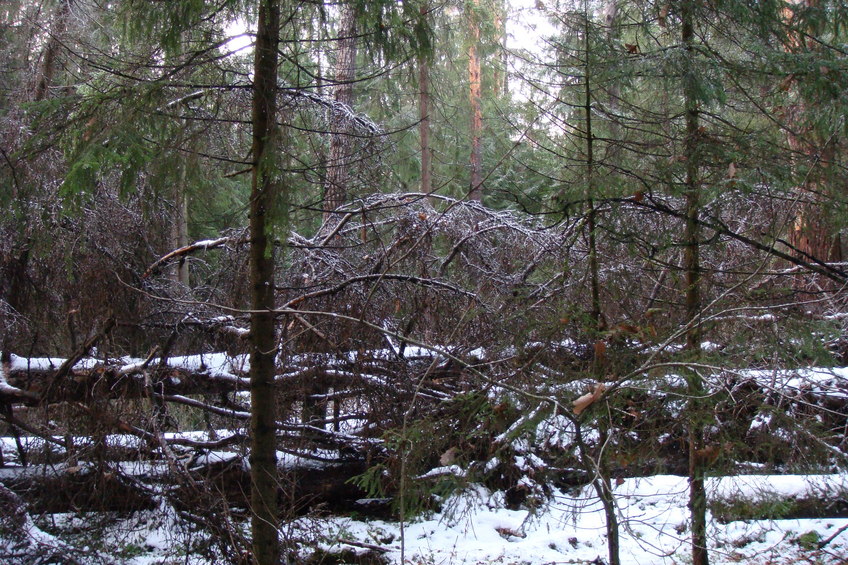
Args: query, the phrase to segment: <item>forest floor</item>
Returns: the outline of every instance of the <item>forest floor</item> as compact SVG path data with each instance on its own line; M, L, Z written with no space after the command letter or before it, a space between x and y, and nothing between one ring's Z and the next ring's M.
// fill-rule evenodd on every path
M415 565L486 564L520 565L608 563L603 511L591 487L555 493L532 509L506 510L503 495L473 486L445 501L441 511L413 519L402 528L398 522L335 516L307 516L285 525L285 539L309 541L299 554L293 545L290 563L406 563ZM848 475L752 475L707 480L711 503L721 500L744 512L772 514L772 518L728 521L710 519L711 562L715 564L848 564L848 518L778 518L782 513L791 512L790 501L818 495L823 508L848 486ZM74 531L80 536L90 536L89 545L82 546L83 538L74 539L75 547L91 551L90 562L134 565L215 563L219 560L201 556L215 543L192 527L164 511L144 511L119 519L90 516L49 516L38 520L44 529ZM687 480L682 476L657 476L627 479L615 486L621 534L621 562L630 565L666 565L690 563L688 539ZM88 563L90 559L79 555L73 563ZM319 559L315 546L325 551ZM33 535L48 535L39 529Z
M283 524L282 536L290 563L346 563L436 565L600 564L608 562L604 512L591 484L562 491L550 484L525 500L518 510L510 509L503 492L493 492L473 483L440 501L440 510L413 517L406 524L356 515L338 516L320 508ZM848 564L848 474L757 474L757 468L749 467L744 474L706 479L710 506L709 545L712 565L739 563L761 565L805 563L825 565ZM220 516L220 525L211 509L203 517L180 514L164 502L160 508L129 513L31 514L25 540L8 538L5 521L0 518L0 563L58 563L142 565L238 562L227 548L243 546L247 525L243 517ZM621 563L628 565L670 565L691 563L687 478L678 476L657 475L614 480L614 492L619 522ZM21 473L24 469L10 460L0 474L0 481ZM0 438L9 457L16 453L13 438ZM443 467L427 474L449 476L460 468ZM155 471L147 462L126 465L142 465L145 476ZM74 555L68 559L51 560L67 551ZM826 376L847 371L840 369L823 372ZM222 542L221 531L235 542ZM220 452L222 461L234 453Z
M471 489L449 500L442 512L413 521L404 528L406 561L413 564L551 564L608 562L603 510L593 490L588 486L569 493L558 492L536 508L517 511L505 509L501 495L481 489ZM848 562L848 519L771 519L710 522L710 548L713 563L787 564L792 563L843 564ZM688 485L686 477L654 476L624 480L616 489L621 535L621 563L637 565L666 565L691 563L688 530ZM744 505L759 506L760 511L780 515L782 503L816 493L824 495L844 490L847 475L793 476L761 475L708 480L708 488L712 500L736 501ZM396 523L333 518L323 526L328 539L352 540L385 546L391 563L401 563L400 525ZM818 545L843 529L821 549Z

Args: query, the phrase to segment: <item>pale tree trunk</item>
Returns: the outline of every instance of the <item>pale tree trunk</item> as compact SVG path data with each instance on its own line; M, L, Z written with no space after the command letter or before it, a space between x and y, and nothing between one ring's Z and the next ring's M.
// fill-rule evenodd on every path
M600 299L599 267L598 263L596 239L596 211L594 203L595 178L594 137L592 127L592 102L589 34L590 30L588 6L584 16L584 55L585 59L584 72L584 101L586 158L586 208L589 252L588 257L590 276L591 304L591 316L595 325L595 329L599 332L605 329Z
M618 115L620 104L620 89L617 81L611 83L608 89L608 98L607 103L610 116L609 136L613 145L607 151L608 157L615 165L620 154L621 134L621 129L618 119ZM621 28L619 24L618 11L618 4L619 0L607 0L604 6L604 21L606 28L607 40L610 45L614 44L620 39L621 33Z
M62 0L50 25L49 36L41 56L35 78L35 83L32 93L34 100L39 101L46 99L54 79L56 68L56 61L67 26L74 0ZM27 239L12 255L16 255L4 269L4 280L0 282L0 291L11 311L15 313L24 311L23 305L25 293L27 287L26 274L30 257L30 243ZM11 362L13 336L11 332L3 334L0 340L0 364L7 365ZM19 198L17 183L13 183L11 190L13 198ZM4 369L0 367L0 375Z
M346 133L346 120L336 111L331 119L330 126L331 133L328 167L324 200L324 217L325 223L332 217L332 213L344 203L347 197L352 155L352 137ZM341 5L337 54L335 66L335 82L334 97L336 101L349 107L353 106L353 85L355 77L357 46L356 12L353 4L347 2Z
M323 143L318 147L317 164L318 183L322 191L326 190L328 170L328 147ZM322 48L315 60L317 68L315 73L316 87L318 94L323 96L325 93L325 84L323 62L326 55ZM323 16L317 26L310 20L309 33L309 42L324 46L326 44L323 29L325 22ZM332 114L327 113L328 117Z
M353 138L349 130L349 121L345 116L345 112L340 109L331 113L330 126L331 135L324 192L323 212L323 227L329 229L336 224L337 219L334 213L347 200L350 178L350 169L355 158ZM357 41L356 11L354 2L345 2L340 7L340 19L337 40L337 52L334 71L334 101L352 110L354 100L353 91L356 69ZM314 394L322 394L330 391L326 386L317 384L311 387L305 387L302 405L301 419L303 423L322 421L326 418L327 403L309 398ZM324 424L312 424L322 428ZM338 410L338 404L333 405Z
M188 157L180 160L179 180L174 187L174 216L171 228L171 249L179 249L188 245L188 208L187 189ZM174 264L173 280L189 287L190 279L189 265L186 258L182 258ZM183 145L182 138L177 144L178 148Z
M686 218L684 233L684 268L686 319L686 349L695 361L701 352L701 330L700 326L701 310L699 243L700 232L699 225L700 190L699 165L699 108L693 84L687 80L684 84L685 126L685 143L684 154L686 166L685 186ZM697 456L703 449L704 426L701 414L705 392L701 376L693 368L686 372L688 401L689 453L689 507L691 515L692 551L692 565L709 565L709 556L707 548L706 519L707 502L705 488L706 463ZM684 0L681 5L681 38L686 57L686 72L694 72L694 17L692 0Z
M278 131L276 123L277 103L278 49L280 26L279 0L260 0L255 50L252 113L253 134L252 147L253 164L250 206L250 227L251 323L250 336L251 450L250 456L252 537L253 559L257 565L278 565L280 556L278 529L276 434L276 398L274 386L275 364L277 349L275 315L274 245L270 233L270 217L279 189L273 165L277 144Z
M471 122L470 126L471 138L470 169L470 188L468 196L469 200L482 201L482 155L481 140L482 136L481 79L481 64L478 51L480 41L479 0L471 0L466 6L469 12L468 16L469 28L468 66L469 82L469 94L471 110Z
M182 183L176 190L174 206L175 206L175 217L174 224L172 228L173 246L175 249L182 248L188 245L189 241L188 232L188 202L185 183L186 175L186 166L184 163L180 174ZM186 286L190 285L190 277L189 264L187 260L181 259L176 266L174 276L176 281Z
M35 100L42 100L47 97L49 88L53 82L56 68L56 61L63 37L66 31L74 0L62 0L50 28L49 37L42 55L33 95Z

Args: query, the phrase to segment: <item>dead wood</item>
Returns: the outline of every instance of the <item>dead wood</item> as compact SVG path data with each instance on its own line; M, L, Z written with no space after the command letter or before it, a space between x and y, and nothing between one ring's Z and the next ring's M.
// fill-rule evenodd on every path
M160 461L113 462L103 467L93 462L77 465L32 465L26 468L7 468L0 470L0 498L5 491L16 497L34 513L58 513L100 511L128 512L155 509L158 503L156 493L165 493L176 509L196 512L200 498L205 508L216 507L216 511L236 512L249 507L249 472L246 457L231 453L231 457L208 458L204 456L180 458L170 465ZM280 507L289 513L303 513L315 509L330 511L367 511L367 507L356 503L367 496L365 492L349 480L364 472L367 466L361 459L319 465L307 462L296 466L280 467L278 478Z
M118 511L123 512L156 508L156 502L150 495L123 478L120 473L106 468L100 469L90 465L68 466L39 465L21 469L3 469L3 484L25 501L33 513L63 513L85 511Z

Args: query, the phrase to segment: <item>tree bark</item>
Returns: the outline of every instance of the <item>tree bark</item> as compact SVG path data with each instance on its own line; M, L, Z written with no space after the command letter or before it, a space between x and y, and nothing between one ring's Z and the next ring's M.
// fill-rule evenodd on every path
M506 8L502 2L498 2L494 9L494 27L499 47L499 64L494 66L494 82L496 95L507 97L509 92L508 71L508 53L506 41Z
M681 39L686 58L684 71L685 141L684 154L686 166L685 185L686 216L684 237L685 305L687 329L686 334L686 349L693 361L699 357L701 349L701 330L700 326L701 308L699 246L700 227L699 220L700 192L699 163L699 108L694 85L687 75L695 71L694 50L694 22L693 3L687 0L681 4ZM703 381L695 369L690 369L687 374L689 445L689 506L692 523L692 565L708 565L709 557L707 549L706 522L707 499L704 484L706 465L696 455L703 447L703 421L700 415L705 394Z
M344 203L347 197L352 157L352 138L346 131L346 121L340 112L335 112L330 123L331 134L328 167L324 200L324 219L325 223L332 217L332 213ZM338 39L339 46L335 66L335 80L334 99L338 103L351 108L353 103L353 85L355 76L357 49L357 34L355 6L348 2L341 5L340 24Z
M601 338L601 334L607 327L603 316L600 299L599 265L597 254L596 229L596 211L594 203L595 175L594 142L592 123L591 61L590 38L591 29L588 3L584 8L584 101L586 156L586 206L589 254L588 253L591 299L591 315L597 340ZM597 477L592 481L604 508L609 564L620 565L619 525L604 447L608 434L607 423L599 422L600 431L599 449L597 459ZM603 378L604 364L602 356L596 355L592 365L597 378Z
M586 158L586 208L589 252L588 257L590 276L591 306L590 314L594 323L594 329L600 333L606 328L601 308L600 297L599 268L597 255L596 234L596 211L594 203L595 164L594 155L594 139L592 127L592 103L589 35L590 31L588 6L584 16L584 55L585 59L584 72L584 99Z
M188 228L188 209L187 188L186 184L188 164L184 158L180 164L180 181L174 185L174 218L171 230L171 243L172 249L181 249L189 245ZM173 275L174 280L186 286L190 284L189 264L187 258L183 257L176 263Z
M432 180L432 150L430 144L430 90L429 61L424 57L418 57L419 83L419 128L421 156L420 191L425 194L429 194L433 191ZM421 8L422 18L427 9L426 5Z
M45 100L48 94L48 89L53 82L56 66L56 60L61 44L61 39L66 31L72 5L74 0L62 0L50 29L47 43L42 55L40 67L38 73L33 95L36 101Z
M250 210L250 266L252 302L250 340L251 442L251 515L253 559L257 565L278 565L280 555L278 529L276 442L276 403L274 385L276 350L274 247L270 234L270 216L278 191L273 164L277 135L277 101L278 49L280 27L279 0L260 0L258 26L255 49L252 118L253 130L252 151L253 159Z
M797 101L785 112L789 127L787 131L788 144L794 155L795 174L803 175L803 179L797 188L799 203L799 208L789 232L789 243L797 257L815 262L834 263L843 261L841 238L834 228L832 216L826 197L827 178L833 163L834 155L833 145L819 133L803 123L804 115L810 111L809 103L799 91L797 78L793 76L789 86ZM816 29L796 29L799 24L795 22L796 11L791 4L808 8L818 6L819 0L790 0L788 5L783 11L783 17L790 30L784 41L784 51L808 55L817 49L817 44L811 39L816 33ZM817 291L823 288L834 289L838 287L829 281L803 274L795 278L795 286L798 290ZM797 170L802 162L806 164L806 171Z
M481 80L481 64L478 49L480 41L480 31L479 14L480 4L479 0L472 0L465 5L468 11L469 31L468 63L469 79L469 94L471 110L471 119L470 188L468 196L470 200L482 201L482 158L481 139L482 135Z

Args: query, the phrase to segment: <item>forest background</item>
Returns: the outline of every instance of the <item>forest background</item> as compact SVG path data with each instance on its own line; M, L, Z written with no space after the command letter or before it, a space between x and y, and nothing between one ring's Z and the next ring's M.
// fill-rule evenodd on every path
M368 496L402 523L472 482L504 492L509 506L533 505L557 486L591 485L604 507L610 563L619 562L615 482L625 477L671 472L689 477L691 562L708 563L706 476L761 472L829 472L845 468L846 383L834 373L799 376L797 368L845 365L845 162L848 6L838 1L669 1L541 2L523 7L496 0L311 2L224 0L12 0L0 6L0 142L3 216L0 220L0 391L4 435L15 439L1 463L22 472L3 475L4 531L18 554L47 559L57 548L21 534L30 514L165 507L205 530L209 558L274 563L307 550L285 534L285 519L311 512L348 510ZM150 463L142 477L120 466L130 459ZM539 429L555 427L558 441L541 441ZM61 554L87 553L65 540Z

